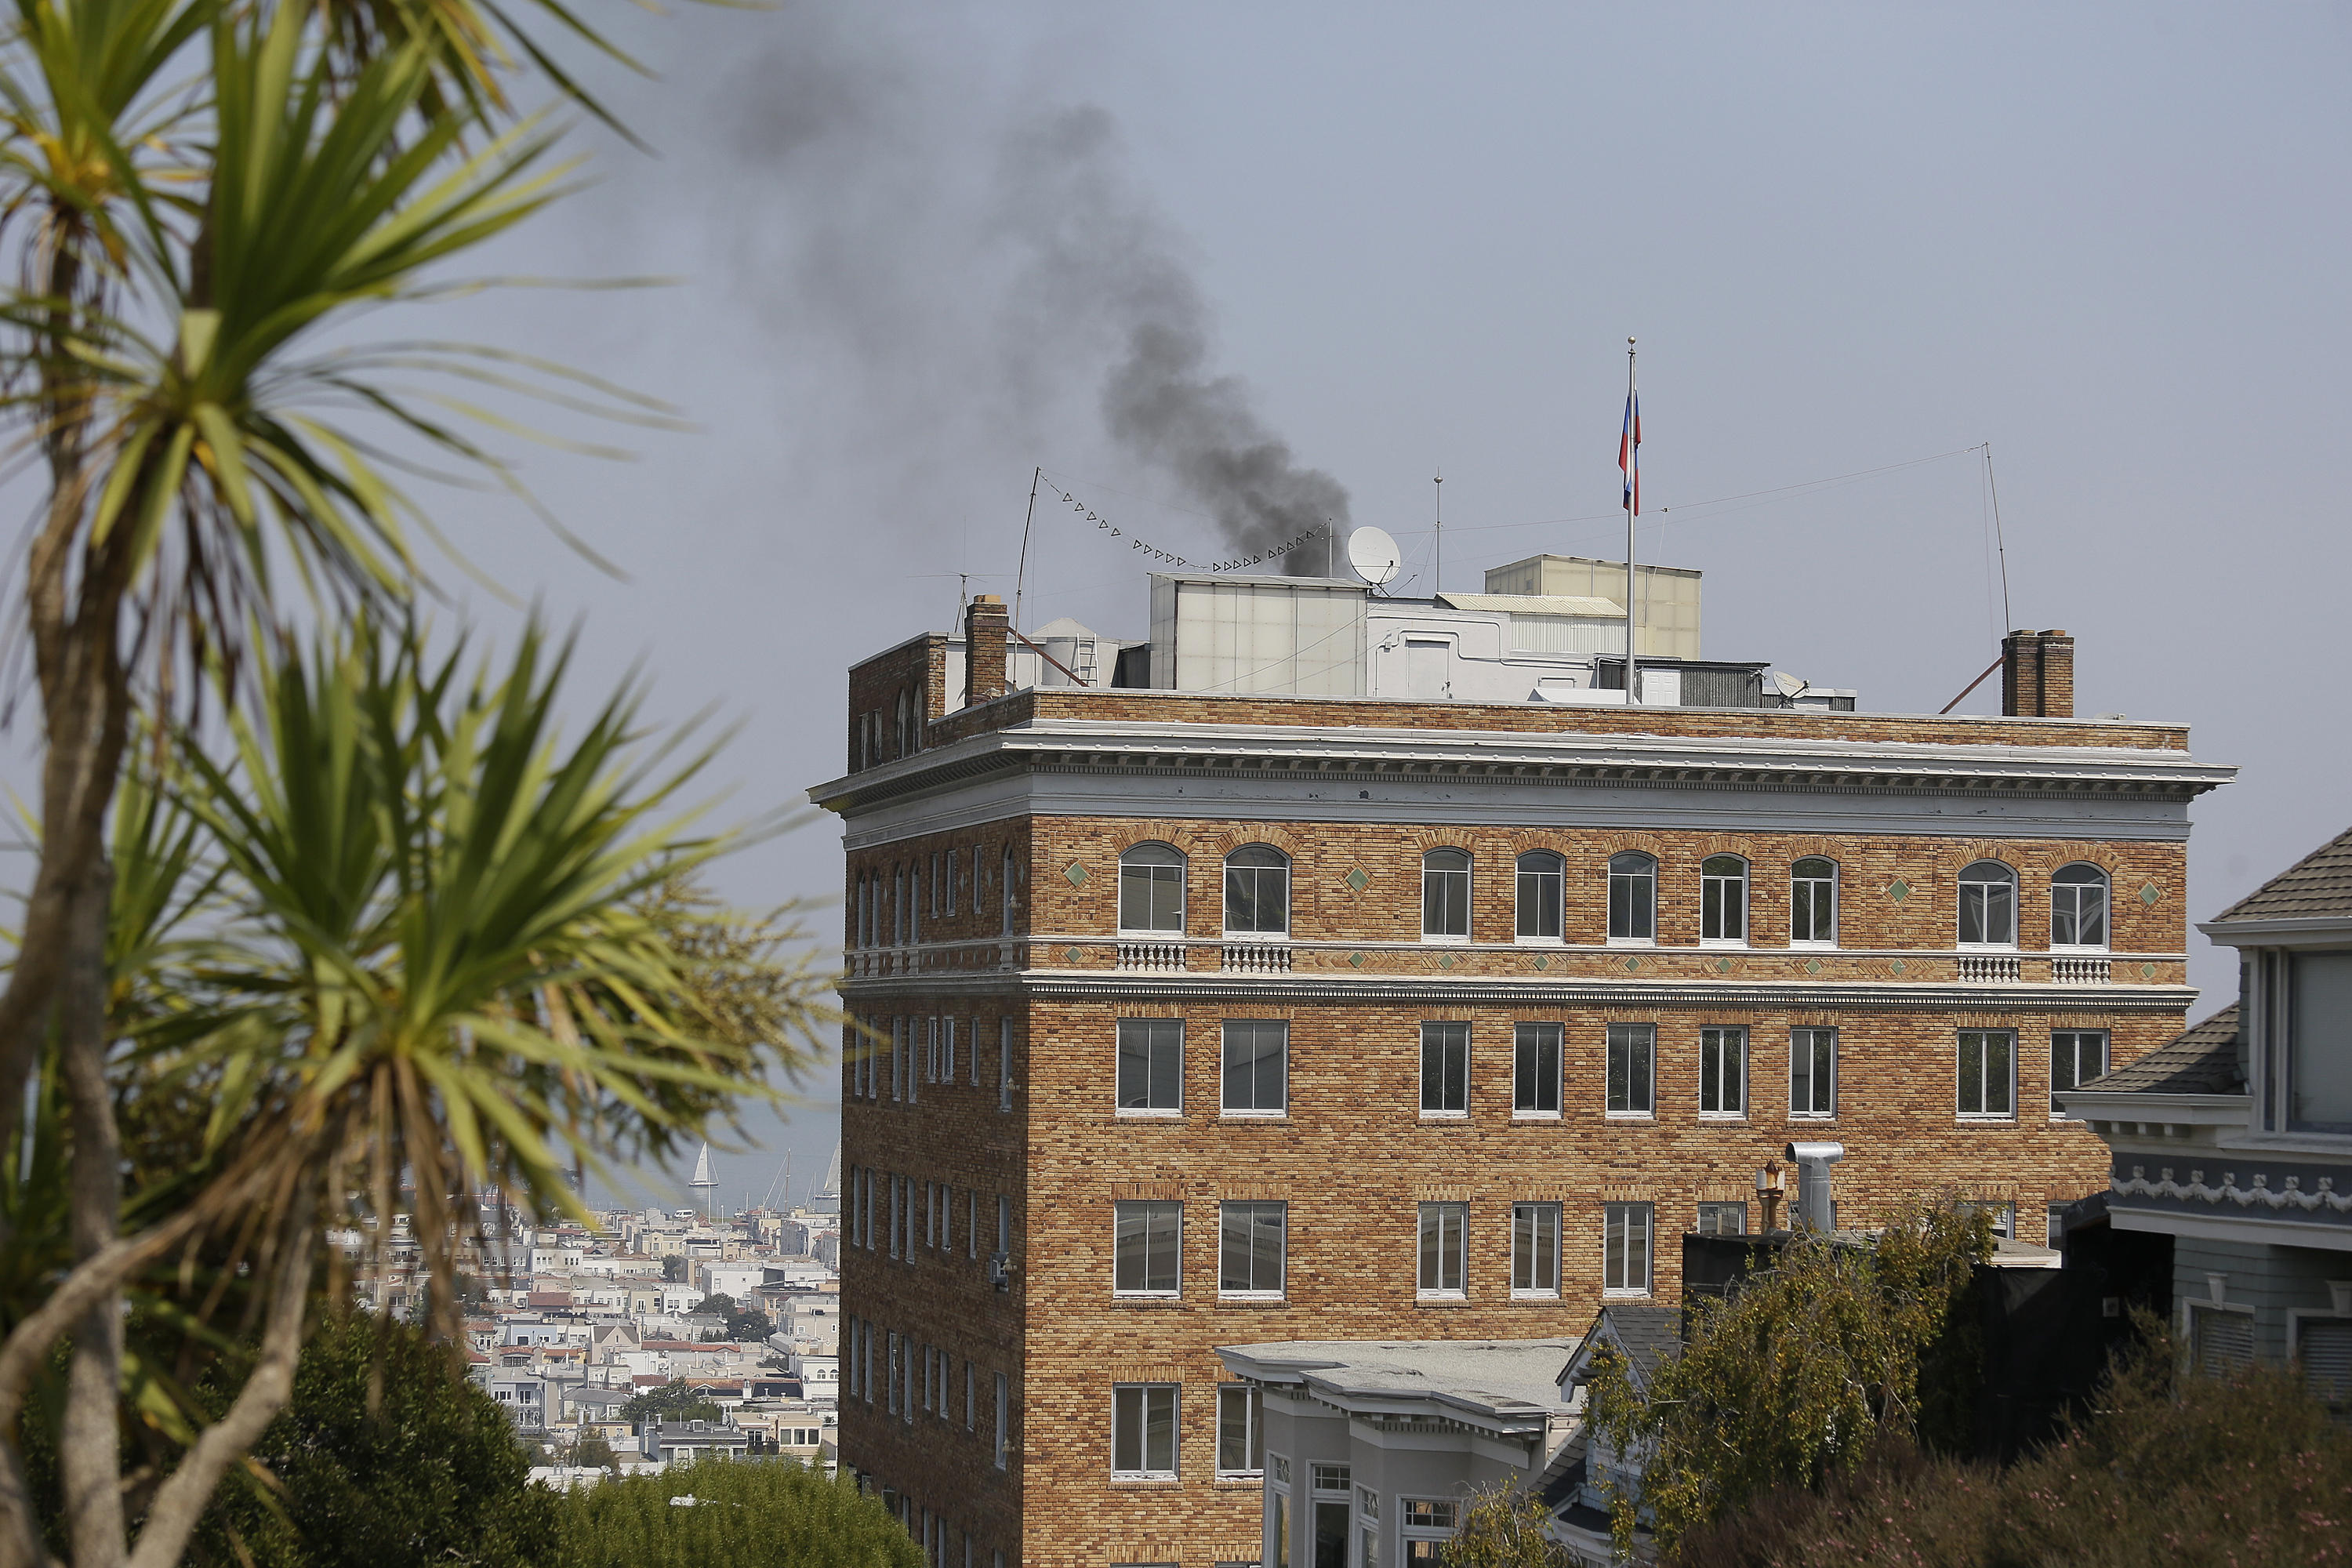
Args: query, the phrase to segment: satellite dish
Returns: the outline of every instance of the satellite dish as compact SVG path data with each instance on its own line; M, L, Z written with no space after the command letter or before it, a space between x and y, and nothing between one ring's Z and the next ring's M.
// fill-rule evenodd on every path
M1351 532L1348 547L1348 555L1352 569L1374 588L1381 587L1393 579L1401 568L1401 557L1397 545L1390 534L1377 526L1366 526Z

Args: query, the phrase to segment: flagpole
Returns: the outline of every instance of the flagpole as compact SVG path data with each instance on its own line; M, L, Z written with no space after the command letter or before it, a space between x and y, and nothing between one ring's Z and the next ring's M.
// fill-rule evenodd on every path
M1634 424L1637 403L1637 379L1634 338L1628 337L1628 363L1627 437L1631 440L1624 500L1628 520L1625 612L1627 638L1625 687L1627 706L1638 704L1638 673L1635 651L1635 524L1637 516L1638 428Z

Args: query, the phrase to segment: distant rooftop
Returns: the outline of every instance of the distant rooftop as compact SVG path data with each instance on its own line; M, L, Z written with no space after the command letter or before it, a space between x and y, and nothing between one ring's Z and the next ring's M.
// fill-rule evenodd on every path
M2352 829L2347 829L2217 916L2210 924L2242 921L2352 919Z
M1528 1340L1276 1342L1219 1348L1230 1371L1265 1382L1303 1384L1322 1400L1351 1409L1391 1408L1399 1402L1433 1401L1465 1414L1518 1424L1547 1419L1562 1408L1556 1380L1581 1341L1573 1337Z

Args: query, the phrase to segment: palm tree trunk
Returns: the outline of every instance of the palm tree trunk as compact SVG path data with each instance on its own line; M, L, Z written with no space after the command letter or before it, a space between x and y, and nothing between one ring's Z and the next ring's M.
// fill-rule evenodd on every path
M112 881L103 859L83 882L72 907L70 946L57 1007L72 1134L69 1192L71 1239L77 1264L98 1255L117 1238L121 1200L120 1138L107 1072L105 942ZM75 1568L119 1568L126 1551L121 1480L120 1384L124 1333L119 1290L101 1297L74 1325L59 1458L67 1529Z

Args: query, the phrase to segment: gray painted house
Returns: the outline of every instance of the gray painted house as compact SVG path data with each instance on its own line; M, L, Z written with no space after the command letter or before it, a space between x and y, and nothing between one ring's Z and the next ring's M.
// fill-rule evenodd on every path
M2057 1098L2070 1117L2085 1121L2113 1150L2108 1213L2116 1227L2170 1236L2178 1328L2198 1363L2221 1368L2251 1361L2299 1362L2315 1389L2340 1409L2352 1409L2352 831L2346 832L2199 929L2241 953L2240 1001L2137 1061Z

